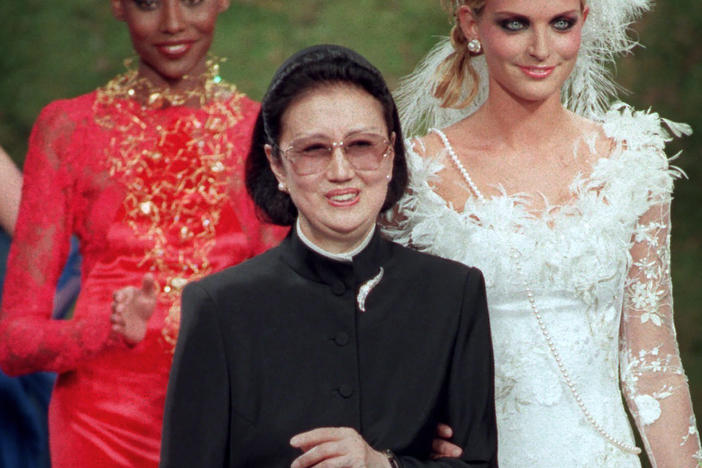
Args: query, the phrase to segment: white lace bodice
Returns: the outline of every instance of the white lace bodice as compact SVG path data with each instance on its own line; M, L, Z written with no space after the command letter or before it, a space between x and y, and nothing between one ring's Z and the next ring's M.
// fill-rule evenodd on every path
M507 193L487 199L476 188L462 209L455 210L431 188L439 171L449 162L446 152L421 158L409 145L410 191L400 202L400 216L384 230L395 240L418 249L481 268L486 278L495 356L500 467L639 467L638 458L608 442L587 422L569 390L540 331L527 298L527 289L535 293L535 302L565 366L590 413L605 431L624 443L635 443L623 405L621 387L654 467L696 466L702 454L686 381L676 344L669 265L670 204L673 180L682 173L669 165L662 149L669 136L662 123L678 135L687 128L620 104L613 107L600 122L605 134L616 143L612 154L598 159L590 174L577 177L570 186L574 201L534 216L528 196Z

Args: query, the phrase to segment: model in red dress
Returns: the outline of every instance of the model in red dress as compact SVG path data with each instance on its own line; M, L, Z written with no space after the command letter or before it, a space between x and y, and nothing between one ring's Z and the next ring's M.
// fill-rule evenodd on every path
M206 50L190 27L199 8L210 8L216 15L227 2L216 0L193 2L164 0L144 6L137 0L114 0L116 4L143 19L152 13L185 26L170 30L152 28L157 33L196 41L182 46L175 41L148 49L156 40L135 37L134 20L126 17L140 60L139 69L118 77L101 89L74 99L53 102L42 111L33 130L24 169L25 179L15 238L11 249L0 321L0 367L10 375L39 371L59 372L49 412L52 467L152 467L158 464L163 406L174 343L178 331L181 288L189 281L244 260L266 249L283 236L281 230L265 226L258 220L243 184L243 166L258 105L232 87L218 80L216 63L206 63ZM111 328L110 318L114 292L141 283L146 273L154 279L156 305L143 341L129 343ZM79 237L83 258L81 292L71 320L51 320L55 286L68 252L72 233ZM190 72L189 85L176 89L173 83L183 84L183 80L166 80L168 87L154 80L174 71L181 78ZM193 65L176 68L197 52Z

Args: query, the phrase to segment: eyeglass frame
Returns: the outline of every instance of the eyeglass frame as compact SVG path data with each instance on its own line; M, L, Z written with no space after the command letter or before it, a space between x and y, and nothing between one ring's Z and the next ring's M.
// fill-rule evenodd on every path
M390 134L389 138L376 133L368 133L373 135L382 137L386 146L379 161L378 166L372 169L362 169L356 168L349 158L348 160L346 150L346 146L344 146L344 140L346 137L340 141L331 141L331 150L329 153L329 160L327 165L325 168L318 171L302 174L298 173L298 175L309 175L322 173L327 170L333 159L333 156L336 148L340 148L345 161L355 170L368 171L377 170L381 165L383 160L387 158L391 148L394 152L393 146L396 138L396 134L393 130ZM284 157L290 161L295 170L295 162L294 157L292 157L287 154L293 147L294 141L284 149L280 148L276 142L271 146L281 157Z

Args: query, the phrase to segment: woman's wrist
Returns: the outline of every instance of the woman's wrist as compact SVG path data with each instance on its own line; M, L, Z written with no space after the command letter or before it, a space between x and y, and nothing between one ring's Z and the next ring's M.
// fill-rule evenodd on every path
M399 461L395 455L390 449L387 449L381 452L383 456L385 459L385 466L388 468L400 468L400 466Z

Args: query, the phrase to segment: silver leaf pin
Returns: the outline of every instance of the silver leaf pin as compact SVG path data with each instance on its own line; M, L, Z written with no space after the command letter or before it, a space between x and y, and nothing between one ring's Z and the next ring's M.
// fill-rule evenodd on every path
M360 286L359 291L357 298L358 307L361 312L365 312L365 302L372 289L378 285L382 279L385 270L381 267L377 275L364 283Z

